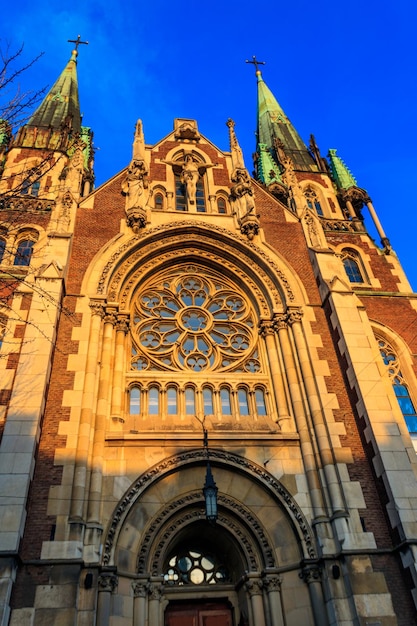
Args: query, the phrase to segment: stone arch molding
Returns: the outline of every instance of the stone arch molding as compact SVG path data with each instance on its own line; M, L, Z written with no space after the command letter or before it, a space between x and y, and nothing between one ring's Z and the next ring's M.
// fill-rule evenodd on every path
M226 470L238 474L256 487L265 491L285 517L299 546L300 558L317 559L317 550L313 534L305 517L292 496L282 484L262 467L250 460L227 451L210 448L210 461L214 471ZM102 566L116 566L116 554L120 540L123 544L123 533L129 514L151 488L173 474L200 466L204 466L207 461L207 452L202 449L194 449L177 454L165 459L145 472L134 482L116 507L110 520L104 540L102 559ZM201 490L194 489L190 492L182 494L170 502L149 521L145 524L140 542L137 565L138 569L144 569L147 562L149 568L155 568L176 529L199 518L202 505ZM219 493L219 506L231 515L219 515L219 524L236 536L244 538L243 528L256 539L258 553L262 555L262 559L265 567L274 567L273 549L267 533L253 513L231 495ZM254 567L258 565L254 551L243 541L243 549L246 553L248 563ZM162 524L166 524L164 533L159 532Z
M182 220L142 231L136 236L123 240L119 239L96 256L85 276L83 293L87 293L92 297L106 298L108 302L118 303L120 311L128 307L132 292L137 284L139 272L141 279L154 272L156 268L165 266L182 259L194 259L221 269L241 279L254 295L257 303L259 315L269 318L273 312L285 310L286 306L300 306L306 299L301 283L284 261L276 254L224 228L202 222Z

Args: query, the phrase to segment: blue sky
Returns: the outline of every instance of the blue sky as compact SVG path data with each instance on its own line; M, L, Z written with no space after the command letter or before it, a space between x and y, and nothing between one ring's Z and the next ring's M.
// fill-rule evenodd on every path
M313 132L323 155L335 147L362 187L368 191L386 233L405 268L413 287L417 290L417 265L414 250L417 225L414 192L417 171L416 76L417 56L415 42L417 8L413 1L355 0L286 3L213 0L207 3L186 0L178 4L164 0L130 2L74 0L61 8L45 0L17 0L2 10L1 47L25 45L24 60L29 60L42 51L44 55L21 79L22 90L51 86L69 59L72 47L67 41L79 35L90 44L79 48L78 73L81 106L85 125L92 127L96 149L96 183L100 184L129 164L135 121L142 118L146 143L155 143L171 131L175 117L197 118L200 131L221 149L229 150L226 120L233 117L248 169L252 170L256 122L256 81L253 67L244 63L254 55L265 62L263 77L305 142Z

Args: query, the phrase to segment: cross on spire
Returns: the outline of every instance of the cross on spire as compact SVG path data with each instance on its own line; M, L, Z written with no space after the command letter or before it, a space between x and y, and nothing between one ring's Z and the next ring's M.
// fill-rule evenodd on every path
M257 60L255 55L253 55L252 58L252 60L246 60L246 63L249 63L254 65L256 69L256 72L260 71L258 66L261 65L265 65L265 62Z
M79 45L84 44L88 45L88 41L81 41L81 37L78 33L76 40L68 40L68 42L76 44L75 45L75 49L78 54L78 49Z

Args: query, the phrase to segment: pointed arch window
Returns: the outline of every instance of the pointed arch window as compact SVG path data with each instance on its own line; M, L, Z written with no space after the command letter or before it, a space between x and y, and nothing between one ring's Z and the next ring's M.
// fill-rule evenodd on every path
M6 243L4 239L0 239L0 263L2 263L5 251L6 245Z
M186 188L180 179L180 175L175 173L174 175L175 181L175 193L176 203L175 207L177 211L182 211L184 212L188 210L187 205L186 192Z
M187 415L195 415L195 392L194 388L188 386L185 390L185 411Z
M342 253L342 260L345 271L350 283L364 283L364 273L361 266L358 254L356 251L349 249L344 249Z
M219 214L225 214L227 213L226 206L226 199L221 196L217 198L217 210Z
M148 391L148 415L159 415L159 388L155 386L151 386Z
M211 388L206 387L204 388L203 389L203 397L204 415L211 415L214 413L213 404L213 392Z
M238 396L239 414L243 416L245 416L249 415L249 411L248 396L246 389L242 388L238 389Z
M31 258L33 251L34 241L25 239L21 241L18 245L14 260L14 266L29 266Z
M155 194L154 201L154 208L157 210L163 210L164 204L164 198L162 194L158 192L158 193Z
M318 216L323 216L323 209L315 189L309 186L305 189L304 194L307 202L307 206L312 210L316 212Z
M139 415L141 411L141 391L137 386L130 388L129 401L129 411L131 415Z
M266 406L264 390L259 388L257 388L255 392L256 411L258 415L262 416L266 416L267 414L267 408Z
M220 390L221 410L222 415L224 415L228 416L232 414L231 408L231 404L230 391L228 388L223 388Z
M30 179L27 179L22 182L20 193L23 195L30 195L34 197L38 197L39 193L40 185L40 181L31 182Z
M417 433L417 415L415 406L412 399L407 385L400 368L398 357L390 344L384 338L378 338L378 344L381 356L386 368L393 387L394 392L408 428L409 432L413 433Z
M168 415L177 415L178 411L177 402L177 389L174 387L170 386L167 390L167 411Z

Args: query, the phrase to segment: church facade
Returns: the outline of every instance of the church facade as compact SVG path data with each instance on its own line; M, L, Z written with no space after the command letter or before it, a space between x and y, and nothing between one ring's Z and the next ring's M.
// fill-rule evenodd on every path
M417 586L416 361L417 301L371 201L334 150L324 159L313 137L307 147L268 88L256 63L258 122L254 177L249 176L232 119L227 121L230 151L222 151L201 133L196 120L177 118L172 131L153 146L145 142L146 120L136 122L131 164L94 190L92 131L80 123L75 50L61 75L27 124L13 137L3 122L1 135L0 314L1 331L0 446L0 621L3 626L290 626L407 625L416 623ZM364 224L365 211L373 221L381 240L375 243Z

